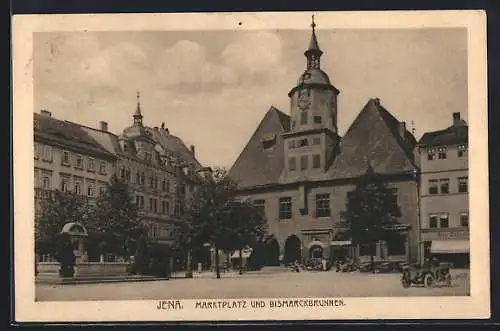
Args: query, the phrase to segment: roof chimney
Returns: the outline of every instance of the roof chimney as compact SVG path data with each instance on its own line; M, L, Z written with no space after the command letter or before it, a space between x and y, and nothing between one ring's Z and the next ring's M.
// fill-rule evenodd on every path
M100 130L106 132L108 131L108 123L104 121L100 121Z
M404 139L405 138L406 130L406 124L403 120L403 122L399 122L399 132L400 136Z
M42 115L46 116L51 117L51 112L48 111L44 109L41 110L41 115Z
M456 126L460 125L461 121L460 112L454 112L453 115L453 125Z
M194 155L195 153L195 146L193 145L191 145L190 148L192 154Z

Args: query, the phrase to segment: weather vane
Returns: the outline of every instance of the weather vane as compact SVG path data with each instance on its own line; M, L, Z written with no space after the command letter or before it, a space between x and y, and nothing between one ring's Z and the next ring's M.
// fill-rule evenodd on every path
M312 21L311 26L314 30L316 26L316 25L314 21L314 14L312 14Z

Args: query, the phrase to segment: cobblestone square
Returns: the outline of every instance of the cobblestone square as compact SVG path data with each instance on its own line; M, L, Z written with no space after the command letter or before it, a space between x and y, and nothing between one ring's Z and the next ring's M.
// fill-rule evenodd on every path
M266 268L257 272L249 272L242 275L235 273L226 273L221 275L221 279L216 279L214 273L195 274L193 279L177 278L159 281L110 283L104 283L73 285L36 285L35 296L37 301L78 301L101 300L139 300L237 298L317 297L387 297L410 296L461 296L470 295L469 276L469 271L465 269L458 269L452 270L453 281L451 287L437 287L429 289L420 287L403 288L400 281L401 275L397 273L385 274L355 273L338 273L334 271L322 272L306 272L294 273L282 268Z

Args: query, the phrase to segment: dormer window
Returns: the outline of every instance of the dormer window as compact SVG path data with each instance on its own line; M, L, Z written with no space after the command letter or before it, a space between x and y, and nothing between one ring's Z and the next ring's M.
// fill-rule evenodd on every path
M308 140L306 139L301 139L299 142L299 146L302 147L308 146Z
M447 157L447 148L445 147L439 147L438 150L438 158L441 159L446 159Z
M463 157L465 154L467 150L467 146L464 144L462 144L457 146L457 156L459 157Z
M264 134L262 138L262 145L264 150L272 148L276 143L276 134Z

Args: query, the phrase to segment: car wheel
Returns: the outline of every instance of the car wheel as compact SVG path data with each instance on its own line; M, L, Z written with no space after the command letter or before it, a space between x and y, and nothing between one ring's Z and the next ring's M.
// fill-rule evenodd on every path
M434 277L430 274L426 274L424 278L424 285L426 288L430 288L434 286Z
M410 286L410 281L408 277L407 276L403 276L402 279L402 286L405 288L409 288Z

